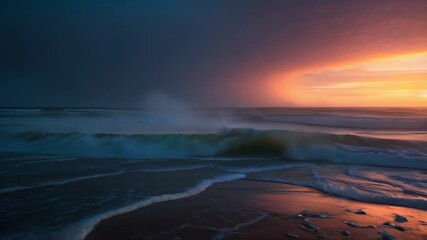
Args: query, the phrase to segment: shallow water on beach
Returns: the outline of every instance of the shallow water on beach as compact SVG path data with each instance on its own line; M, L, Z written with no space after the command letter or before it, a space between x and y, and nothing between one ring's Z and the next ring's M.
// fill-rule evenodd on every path
M396 205L427 210L427 109L380 109L243 108L239 109L201 109L166 112L127 109L0 109L0 206L0 236L4 239L14 238L21 239L82 239L100 220L158 202L177 199L197 194L213 184L247 177L253 180L287 183L309 187L344 198L375 203Z
M250 178L215 185L200 194L184 199L156 204L147 208L142 208L132 212L110 218L98 224L92 232L87 236L86 240L145 239L180 239L184 240L201 239L251 240L264 239L268 240L285 239L311 239L328 239L332 240L353 239L359 239L374 240L381 239L379 233L385 231L398 239L417 240L427 238L427 225L423 225L427 215L425 211L411 208L369 203L349 200L322 193L310 188L280 183L255 180ZM404 215L408 221L399 223L393 220L394 212ZM400 230L382 224L386 222L395 223ZM305 220L313 225L315 229L304 227ZM341 231L347 231L350 236L344 237ZM363 209L364 214L355 214Z

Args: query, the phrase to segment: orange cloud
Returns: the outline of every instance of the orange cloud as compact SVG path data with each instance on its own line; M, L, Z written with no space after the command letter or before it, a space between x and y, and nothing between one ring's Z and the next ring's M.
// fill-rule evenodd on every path
M270 81L272 91L276 97L293 101L296 105L315 106L368 106L427 107L427 53L418 53L418 54L395 56L397 57L373 60L347 65L339 65L322 68L305 69L288 74L280 75Z

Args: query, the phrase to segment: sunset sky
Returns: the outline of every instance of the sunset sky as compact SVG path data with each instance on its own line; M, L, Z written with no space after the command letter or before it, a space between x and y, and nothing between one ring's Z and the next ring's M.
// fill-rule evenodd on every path
M152 92L160 92L194 106L370 106L427 107L427 0L397 1L215 1L158 1L146 2L125 0L119 1L11 1L0 2L1 53L0 58L0 106L15 106L138 107L143 105L144 98Z

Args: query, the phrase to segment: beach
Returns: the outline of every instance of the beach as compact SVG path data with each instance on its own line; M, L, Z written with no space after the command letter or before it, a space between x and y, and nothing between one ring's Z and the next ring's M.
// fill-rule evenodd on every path
M301 239L314 239L326 235L327 239L380 239L379 232L385 231L399 239L425 239L425 225L427 205L427 110L411 109L364 109L264 108L202 109L182 113L150 112L138 109L47 109L1 109L0 114L3 123L0 127L0 159L2 166L0 173L0 239L74 240L93 239L273 239L297 236ZM399 223L393 222L394 213L404 216L410 221ZM397 224L394 228L380 226L386 222ZM296 218L296 214L305 210L311 212ZM366 211L366 215L353 213L360 209Z
M101 221L86 238L86 240L107 239L255 239L290 239L294 238L305 239L382 239L380 233L386 232L398 239L411 239L416 240L427 239L427 211L410 208L380 204L368 203L344 199L317 191L310 188L280 183L265 182L252 180L248 178L214 185L200 194L187 198L159 203ZM297 215L305 210L310 210L303 216L318 229L311 229L304 226L304 219ZM384 226L385 221L403 227L404 231ZM395 222L395 213L407 218L407 222ZM356 214L358 210L363 210L367 214ZM345 231L349 232L349 236L344 236Z

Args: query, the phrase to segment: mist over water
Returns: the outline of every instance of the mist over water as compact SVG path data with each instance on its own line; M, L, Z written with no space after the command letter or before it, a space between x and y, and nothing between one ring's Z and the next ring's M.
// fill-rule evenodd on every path
M145 129L144 133L152 132L153 133L168 133L191 132L201 132L214 131L227 126L226 124L219 114L214 117L207 115L207 112L195 111L195 108L164 93L159 91L155 91L147 95L142 104L144 110L146 110L149 117L144 120L149 120L148 125L149 129Z
M18 109L6 108L0 109L0 152L2 168L0 172L0 195L1 213L0 225L5 227L0 230L0 238L80 239L86 235L97 222L105 218L156 202L176 199L196 194L215 183L249 176L258 180L288 183L310 187L342 197L363 201L407 206L427 210L426 190L427 148L427 109L406 109L308 108L245 108L209 109L190 106L160 92L154 92L143 101L141 109L87 109L63 108ZM50 214L45 214L45 209L49 209Z

